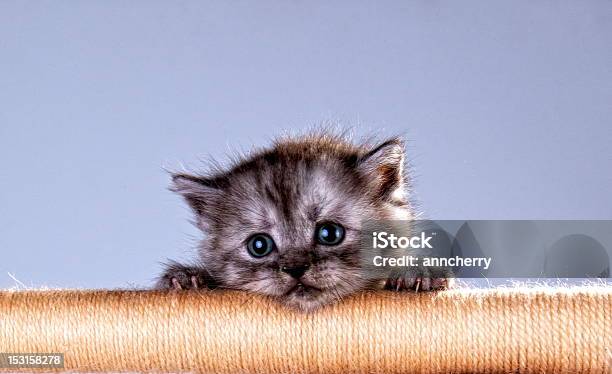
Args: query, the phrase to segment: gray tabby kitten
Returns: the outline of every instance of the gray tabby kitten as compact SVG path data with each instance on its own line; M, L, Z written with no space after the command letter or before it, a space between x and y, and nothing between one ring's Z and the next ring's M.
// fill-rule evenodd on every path
M433 277L428 269L394 279L375 281L363 275L359 258L360 228L362 220L413 220L414 214L406 197L408 185L405 173L403 143L399 138L393 138L374 146L351 144L342 137L328 134L313 134L302 137L278 140L271 148L257 152L237 162L227 170L217 170L208 174L196 175L182 173L174 174L172 190L182 195L195 213L196 225L205 235L199 246L200 259L197 265L187 266L173 262L168 264L156 288L175 289L224 288L248 291L271 296L290 306L303 310L312 310L362 290L389 288L397 290L427 290L446 287L446 279Z

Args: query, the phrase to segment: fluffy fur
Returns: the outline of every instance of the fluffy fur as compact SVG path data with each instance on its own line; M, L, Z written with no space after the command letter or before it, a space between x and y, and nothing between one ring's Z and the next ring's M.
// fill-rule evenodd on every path
M360 228L364 220L414 219L407 195L409 185L404 168L404 146L400 138L392 138L375 145L354 145L341 136L326 134L313 134L307 136L277 140L271 147L242 158L225 170L218 169L206 174L174 173L172 190L182 195L195 213L196 224L205 235L199 246L199 258L196 266L184 266L177 263L170 263L158 283L159 288L191 289L202 287L221 287L248 291L273 296L285 304L305 310L311 310L363 289L383 287L386 282L376 282L363 275L359 258ZM324 246L315 241L315 227L322 222L335 222L345 227L345 238L338 246ZM276 242L276 248L270 255L256 259L245 250L248 239L256 233L267 233ZM392 280L385 284L398 289L419 287L426 289L442 285L427 274L414 274L406 279ZM298 280L280 269L297 265L309 266Z

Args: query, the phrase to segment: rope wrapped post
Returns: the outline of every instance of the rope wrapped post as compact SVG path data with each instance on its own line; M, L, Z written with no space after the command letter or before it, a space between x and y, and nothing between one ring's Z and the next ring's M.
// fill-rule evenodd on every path
M604 286L564 289L457 290L422 294L382 292L358 295L311 314L289 310L267 298L234 292L60 291L0 292L0 352L59 352L65 354L65 368L57 371L86 372L123 372L288 373L509 373L612 373L612 288Z

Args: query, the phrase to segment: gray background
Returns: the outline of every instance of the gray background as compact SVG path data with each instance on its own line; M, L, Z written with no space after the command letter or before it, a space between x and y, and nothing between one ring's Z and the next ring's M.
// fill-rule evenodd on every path
M117 287L149 285L164 258L189 259L198 232L188 223L189 210L167 190L168 178L162 167L197 166L198 157L209 155L222 159L232 150L265 144L282 130L299 129L328 120L354 126L356 133L404 134L409 141L408 155L414 165L415 195L427 217L441 219L612 219L612 46L612 1L523 1L303 2L1 1L0 10L0 287L15 286L12 275L29 287Z

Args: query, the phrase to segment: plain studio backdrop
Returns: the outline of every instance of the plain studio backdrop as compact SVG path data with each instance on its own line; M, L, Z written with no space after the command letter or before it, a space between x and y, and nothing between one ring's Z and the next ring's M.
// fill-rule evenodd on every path
M612 1L484 1L310 2L88 1L1 1L0 10L0 287L11 287L20 282L32 287L125 287L150 285L165 258L191 259L198 232L189 224L190 212L180 199L167 190L169 179L163 168L197 167L199 158L211 156L223 161L230 152L268 144L270 138L286 130L298 130L330 120L353 126L357 134L406 135L415 184L414 197L427 217L442 219L612 219Z

